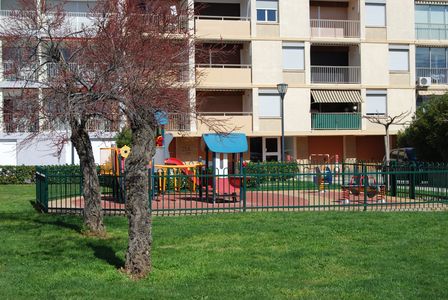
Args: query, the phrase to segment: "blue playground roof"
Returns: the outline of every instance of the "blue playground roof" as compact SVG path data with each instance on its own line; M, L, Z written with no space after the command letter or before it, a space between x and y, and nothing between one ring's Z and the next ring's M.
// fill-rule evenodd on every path
M248 146L247 142L246 135L242 133L231 133L229 134L203 134L203 138L205 143L210 150L210 151L220 153L240 153L248 151Z

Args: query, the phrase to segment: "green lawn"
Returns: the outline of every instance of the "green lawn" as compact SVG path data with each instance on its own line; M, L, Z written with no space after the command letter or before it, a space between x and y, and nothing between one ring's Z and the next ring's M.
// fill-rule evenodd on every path
M200 216L158 217L154 219L153 273L149 278L135 283L117 270L123 263L126 246L126 217L106 217L109 238L100 240L80 235L81 219L74 216L43 215L35 212L30 204L34 197L34 186L0 186L0 299L38 298L43 299L69 298L96 299L163 299L167 298L190 299L285 299L294 298L339 299L347 298L360 299L448 299L448 213L415 213L329 212L289 213L285 212L205 215Z

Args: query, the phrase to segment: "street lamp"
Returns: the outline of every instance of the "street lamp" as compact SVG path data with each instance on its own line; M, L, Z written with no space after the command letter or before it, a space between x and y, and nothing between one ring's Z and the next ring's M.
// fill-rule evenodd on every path
M277 84L277 89L281 99L281 161L284 162L285 160L285 150L284 131L284 98L288 88L288 84L284 83L279 83L281 84Z

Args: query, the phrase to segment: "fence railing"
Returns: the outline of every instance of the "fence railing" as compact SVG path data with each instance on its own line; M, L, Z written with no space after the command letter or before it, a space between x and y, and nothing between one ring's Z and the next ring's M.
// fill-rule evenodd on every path
M419 68L416 68L416 79L417 81L419 77L430 77L431 79L432 84L447 84L448 82L448 68L423 68L417 67Z
M356 38L360 38L360 24L359 20L340 20L318 19L310 19L311 33L311 37L331 37Z
M311 113L311 128L314 129L329 130L350 129L354 130L361 129L361 113Z
M414 210L448 210L448 165L426 167L421 165L389 166L378 164L315 164L299 165L291 162L290 164L250 164L244 169L232 168L228 169L229 175L213 175L209 169L194 166L168 170L148 171L149 188L148 195L151 211L157 215L190 214L221 212L237 212L270 210L287 211L304 211L327 210L356 211L376 210L383 211ZM65 213L72 212L81 213L84 206L82 176L78 173L66 174L52 173L38 168L36 174L36 201L46 212ZM103 174L99 176L101 188L103 210L108 214L121 214L125 213L126 191L126 183L123 176Z
M311 83L335 83L358 84L361 82L361 70L359 66L311 66Z
M420 23L416 23L415 26L416 39L429 40L444 40L448 38L448 25L446 24L438 24Z

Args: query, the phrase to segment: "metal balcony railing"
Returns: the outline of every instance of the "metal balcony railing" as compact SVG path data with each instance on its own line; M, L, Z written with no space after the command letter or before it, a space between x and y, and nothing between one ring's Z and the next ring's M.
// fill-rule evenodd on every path
M169 114L168 115L168 123L166 127L167 132L168 131L175 131L179 132L190 131L191 129L191 115L186 113L171 113Z
M54 63L49 63L46 65L47 69L47 76L50 78L55 76L58 75L60 68L60 67L58 64ZM79 68L79 65L75 63L68 63L68 70L72 72L77 72Z
M311 66L311 83L338 83L353 84L357 84L361 82L361 75L360 77L361 69L359 66Z
M201 68L239 68L244 69L251 68L251 64L196 64L196 67Z
M234 16L215 16L201 15L197 15L193 17L196 19L203 20L210 20L227 21L227 20L234 21L250 21L250 17L246 17L240 16L242 17Z
M416 79L417 81L419 77L430 77L431 79L432 84L448 84L448 68L416 68Z
M4 61L3 64L3 80L10 81L20 81L18 80L36 81L37 79L37 74L34 69L35 68L24 67L26 66L21 67L17 66L13 61Z
M440 24L420 23L416 23L415 26L416 39L427 40L444 40L448 39L448 24Z
M94 118L87 121L86 127L88 132L95 132L99 131L106 132L118 132L119 130L119 116L117 115L113 115L111 119L99 118Z
M39 123L36 117L34 120L23 116L18 116L13 113L3 113L3 131L6 133L22 133L39 132Z
M361 129L361 113L311 113L311 128L315 130L356 130Z
M311 37L331 37L356 38L360 38L360 20L341 20L319 19L310 19L311 33Z

